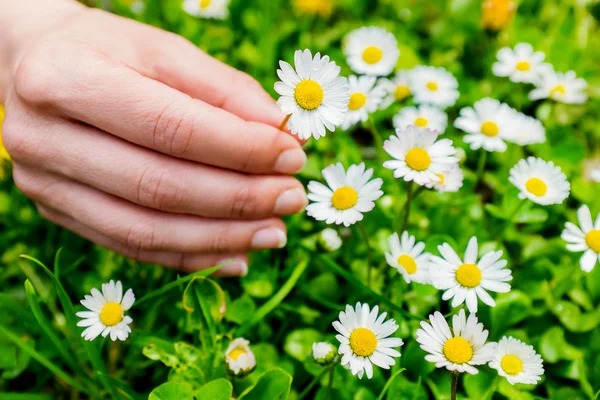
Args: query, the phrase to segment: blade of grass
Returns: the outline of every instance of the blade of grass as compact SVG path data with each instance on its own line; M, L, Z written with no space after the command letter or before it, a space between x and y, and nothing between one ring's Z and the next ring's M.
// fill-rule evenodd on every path
M29 327L35 328L36 333L39 329L39 326L36 321L31 315L28 311L19 304L10 296L4 293L0 293L0 308L4 310L9 310L13 311L15 315L20 321L24 323Z
M395 378L401 374L405 369L406 368L401 368L391 376L389 380L387 382L382 391L377 399L378 400L383 400L385 394L391 385Z
M52 396L40 394L24 393L4 392L0 392L0 399L5 400L53 400Z

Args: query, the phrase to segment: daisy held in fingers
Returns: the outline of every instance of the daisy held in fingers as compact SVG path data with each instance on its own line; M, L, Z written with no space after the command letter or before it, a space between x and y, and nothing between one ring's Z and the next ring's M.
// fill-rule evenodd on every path
M431 254L423 251L426 245L422 242L416 243L415 237L404 231L400 239L397 233L392 234L388 239L389 251L385 252L385 257L387 262L391 267L396 269L403 277L406 283L415 282L423 284L430 284L429 263Z
M545 54L539 51L534 52L533 47L528 43L519 43L512 49L508 47L504 47L498 51L497 56L498 61L491 67L494 75L501 77L508 77L512 82L535 83L539 76L541 67L545 58Z
M496 369L499 375L506 378L511 385L518 383L527 384L535 384L541 380L541 376L544 374L543 363L541 356L537 354L533 347L522 342L512 337L508 337L504 336L498 343L492 359L489 364L490 367Z
M554 165L554 163L545 161L539 158L531 157L519 161L510 171L509 181L520 190L518 197L521 199L528 199L538 204L543 205L560 204L570 195L570 186L565 174L561 171L560 167Z
M346 78L339 76L340 67L327 56L321 57L320 53L316 53L314 58L309 50L297 50L294 56L295 70L288 62L280 61L280 68L276 71L281 81L275 83L275 91L281 95L277 103L283 113L287 116L285 120L288 129L301 139L307 139L314 135L315 140L326 135L326 130L333 132L337 126L341 125L348 109L349 93L349 87Z
M417 107L403 107L393 118L393 124L396 129L406 129L408 126L413 125L421 129L428 128L442 135L446 129L447 125L447 116L445 112L435 107L428 105L422 105Z
M459 313L452 318L452 331L441 313L437 311L428 317L430 322L421 322L421 328L416 331L416 339L422 349L429 354L425 356L426 360L435 364L436 368L446 368L451 371L464 372L474 375L479 372L476 366L486 364L492 359L497 343L485 343L488 337L488 332L478 320L476 314L470 314L467 320L465 312L462 308Z
M431 256L430 272L433 286L440 290L445 290L441 298L446 301L452 299L451 307L457 307L465 302L470 312L475 313L478 309L478 299L493 308L496 304L493 298L489 295L488 291L504 293L510 291L511 286L507 282L512 280L511 270L506 267L508 261L500 259L503 253L502 251L497 251L486 253L478 261L478 245L476 237L472 237L469 241L463 260L459 257L449 244L445 243L437 247L442 257Z
M587 83L583 78L577 78L575 71L569 71L565 73L554 71L551 66L545 64L545 68L540 75L540 77L536 82L536 88L529 93L530 100L536 100L548 98L560 102L570 104L580 104L585 103L588 97L586 93Z
M203 18L225 19L228 15L228 9L230 0L184 0L183 5L184 11L193 16Z
M346 55L348 64L354 72L361 74L377 76L385 76L390 74L393 70L397 62L400 52L398 48L396 39L393 34L382 28L376 27L363 27L350 32L347 36L345 41L344 52Z
M417 66L412 71L412 90L414 97L414 101L419 104L429 104L443 109L454 105L459 96L458 87L458 83L454 76L444 68L428 66Z
M351 74L348 79L350 90L350 97L348 105L348 111L341 128L345 130L361 122L365 122L369 119L369 114L377 110L382 100L385 93L383 89L375 85L376 83L376 77L364 76L357 77Z
M580 262L581 269L586 272L592 271L600 257L600 214L597 215L595 221L592 220L591 213L587 205L582 205L577 211L577 215L579 227L570 222L566 222L565 227L561 235L562 239L567 242L567 250L574 252L583 252Z
M241 377L246 375L253 371L256 367L256 358L249 346L249 341L242 338L237 338L230 343L225 353L225 358L226 368L229 374L237 377Z
M123 288L120 280L115 283L112 279L111 281L102 285L102 292L94 288L91 291L91 295L87 295L80 303L90 311L79 312L75 315L83 319L76 324L81 327L88 327L81 333L85 340L93 340L100 334L104 337L110 335L111 340L126 340L132 329L128 326L134 321L124 313L129 310L136 299L131 288L123 296Z
M384 109L396 102L400 102L411 96L412 74L412 70L402 70L397 72L393 79L379 78L378 85L385 91L386 95L380 105L380 108Z
M379 310L377 305L371 311L368 304L357 303L355 308L347 304L345 312L340 312L338 321L333 322L333 327L340 333L335 337L341 342L338 352L342 355L341 364L350 369L353 375L357 375L361 380L364 373L370 380L373 375L373 364L384 369L388 369L396 363L393 357L400 357L400 352L393 348L404 345L402 339L390 336L399 328L393 319L384 322L387 313L378 314Z

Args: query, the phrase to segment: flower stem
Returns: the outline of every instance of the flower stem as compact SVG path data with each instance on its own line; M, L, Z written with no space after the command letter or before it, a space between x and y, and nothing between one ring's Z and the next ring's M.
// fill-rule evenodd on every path
M305 389L298 395L297 400L301 400L309 394L312 389L321 379L328 371L334 367L335 363L331 366L323 369L319 375L315 376Z
M451 400L456 400L457 392L457 388L459 373L455 371L453 371L451 377Z
M335 365L334 363L330 370L327 393L327 398L329 399L333 398L331 396L332 387L333 387L335 368Z
M357 225L362 235L364 240L367 247L368 272L367 281L367 282L369 286L371 285L372 275L372 260L371 249L369 243L369 238L364 226L361 221L358 221Z
M279 130L283 130L285 129L288 122L292 114L287 114L284 119L280 125L279 128Z
M383 139L380 133L375 124L373 118L369 119L370 130L372 134L375 144L377 148L377 154L382 156L380 157L383 158L384 156Z
M408 183L407 192L407 199L404 205L402 210L401 215L404 214L403 222L399 234L401 234L407 229L409 220L411 205L411 204L413 197L413 189L414 183L415 182L411 181Z
M475 189L483 177L484 172L487 159L487 154L488 152L482 148L480 151L477 167L475 186L474 185Z

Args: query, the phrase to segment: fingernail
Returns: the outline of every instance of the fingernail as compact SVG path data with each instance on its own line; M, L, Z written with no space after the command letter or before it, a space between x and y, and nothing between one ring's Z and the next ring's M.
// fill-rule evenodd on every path
M280 154L276 161L274 168L274 172L285 174L291 174L299 172L303 169L306 163L307 157L304 151L300 149L290 149L292 150L287 150Z
M248 271L248 264L243 260L233 259L224 259L218 262L219 264L228 262L216 272L220 276L243 276L247 275Z
M308 199L303 189L291 189L284 192L278 197L274 206L274 213L277 215L287 215L299 212L303 210L308 203Z
M269 228L263 229L255 233L251 244L252 248L257 250L278 248L282 248L286 245L287 241L287 237L286 233L282 230L278 228Z

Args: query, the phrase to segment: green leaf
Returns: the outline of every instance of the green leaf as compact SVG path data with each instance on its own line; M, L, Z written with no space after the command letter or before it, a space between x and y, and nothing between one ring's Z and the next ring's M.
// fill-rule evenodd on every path
M267 372L261 376L256 385L240 395L239 400L286 400L290 392L292 379L291 375L279 368Z
M493 329L497 332L504 332L507 328L511 327L524 320L530 314L532 306L531 298L524 293L518 290L514 289L509 292L499 295L496 300L496 307L491 308L490 312Z
M292 357L301 362L311 355L312 351L312 344L321 340L322 335L321 332L311 328L307 328L303 329L298 329L293 331L288 334L285 340L284 347L285 352Z
M225 319L229 321L240 325L247 321L256 310L256 305L252 297L247 294L243 294L243 295L229 304L227 311L225 315Z
M378 398L378 400L383 400L384 397L386 393L395 379L406 369L402 368L401 368L393 374L387 382L380 394Z
M197 391L195 395L196 399L201 400L230 400L233 392L233 388L230 382L225 379L221 378L212 381L208 383L201 387L199 391Z
M584 355L582 351L568 343L565 338L565 331L559 326L554 326L547 330L540 339L539 346L539 350L544 360L550 363L555 363L562 359L569 360L574 360L582 358Z
M149 396L147 400L194 400L192 389L189 385L184 382L168 382L159 386L152 391Z
M162 341L157 341L146 344L143 348L142 353L151 360L160 361L164 364L169 367L174 367L178 365L178 358L175 353L175 349L174 345L169 342L160 340Z

